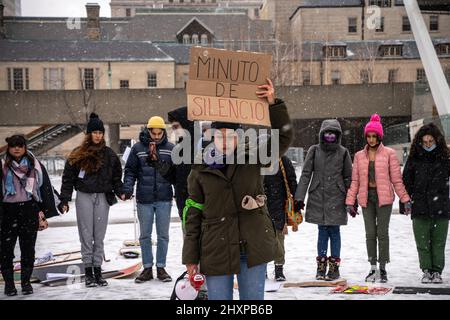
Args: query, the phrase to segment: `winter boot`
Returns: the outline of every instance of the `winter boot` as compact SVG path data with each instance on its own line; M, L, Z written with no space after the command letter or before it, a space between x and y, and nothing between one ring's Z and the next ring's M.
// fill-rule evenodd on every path
M108 284L108 283L102 276L102 272L101 267L94 267L94 273L95 281L98 286L107 286Z
M30 282L31 277L33 270L32 268L22 268L21 271L21 280L22 294L24 295L28 295L33 294L33 288Z
M164 268L160 267L157 267L157 277L160 281L165 282L171 282L172 280L171 276L166 272Z
M387 273L385 268L381 268L380 266L380 281L381 283L385 283L388 282Z
M326 271L327 267L327 257L318 257L316 258L317 266L316 280L325 280Z
M152 267L148 268L144 268L144 269L139 276L135 279L135 283L141 283L152 280L153 278Z
M275 280L278 281L286 281L286 279L283 273L283 265L275 265Z
M339 268L340 264L340 258L329 257L328 259L328 263L329 269L327 274L325 278L326 281L332 281L340 278Z
M365 281L368 282L375 282L377 277L377 270L376 265L372 265L368 275L366 276Z
M13 296L17 295L17 291L15 287L14 278L14 271L11 269L7 269L9 270L3 270L1 271L3 278L5 282L4 294L7 296Z
M423 277L422 275L421 283L426 284L432 283L433 277L431 273L427 270L424 270Z
M432 278L431 282L434 284L439 284L443 283L443 281L440 273L438 272L433 272L432 274Z
M94 277L93 272L93 268L91 267L85 267L85 286L88 287L96 287L97 285L97 284Z

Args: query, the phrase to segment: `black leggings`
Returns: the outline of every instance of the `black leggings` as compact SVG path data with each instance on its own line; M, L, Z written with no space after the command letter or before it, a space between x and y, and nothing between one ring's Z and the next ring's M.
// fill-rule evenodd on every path
M35 257L35 246L39 224L39 208L35 201L27 201L29 202L11 203L3 203L3 217L1 222L0 245L0 263L2 271L13 270L14 250L18 237L21 253L21 269L33 269Z

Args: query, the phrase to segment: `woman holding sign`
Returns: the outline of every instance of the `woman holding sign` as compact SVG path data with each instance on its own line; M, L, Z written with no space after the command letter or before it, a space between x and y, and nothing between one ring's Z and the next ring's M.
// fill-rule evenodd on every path
M238 164L226 161L232 159L236 160L238 152L237 146L239 141L235 130L239 128L240 124L214 122L214 143L200 164L194 164L188 180L189 197L182 217L186 232L183 247L183 261L191 278L198 272L205 274L209 300L233 300L234 274L238 277L240 300L264 300L265 272L267 263L275 259L276 232L266 207L261 171L262 165L260 159L254 164ZM272 82L268 80L268 84L260 86L256 93L259 98L267 99L270 106L270 118L273 129L279 130L279 140L269 140L269 144L279 143L279 157L286 152L292 140L293 132L286 106L283 101L276 99ZM262 149L262 144L257 144L258 149ZM276 157L274 161L278 161L278 155L271 155Z

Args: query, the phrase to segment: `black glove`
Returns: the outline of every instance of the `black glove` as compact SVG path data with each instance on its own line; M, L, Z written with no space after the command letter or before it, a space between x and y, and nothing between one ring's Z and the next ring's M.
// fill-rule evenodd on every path
M133 197L133 193L124 193L125 197L125 200L128 200L132 198Z
M305 206L305 203L303 201L299 200L300 201L295 200L294 203L294 208L295 212L299 212L303 210L304 210Z
M60 213L63 214L65 213L64 210L65 205L67 208L67 213L69 210L69 206L67 201L62 201L58 204L57 208Z

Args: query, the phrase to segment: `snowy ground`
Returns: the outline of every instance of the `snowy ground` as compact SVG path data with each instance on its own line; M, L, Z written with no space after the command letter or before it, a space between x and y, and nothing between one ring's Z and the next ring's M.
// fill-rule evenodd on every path
M110 299L157 299L166 300L170 297L174 283L163 283L155 280L142 284L135 284L133 278L109 280L109 286L102 288L86 288L77 284L68 286L50 288L35 283L35 294L31 296L19 296L6 298L2 294L4 288L0 285L0 299L40 299L46 300L69 299L89 300ZM391 262L387 267L389 281L388 286L421 286L420 281L421 274L410 218L395 213L391 220L390 232ZM317 233L317 226L304 222L296 233L291 232L286 238L286 259L285 272L288 282L310 281L314 279ZM366 254L364 226L362 216L359 215L342 228L342 258L341 275L351 284L362 284L369 269ZM112 261L104 264L104 269L111 270L132 264L140 260L126 260L118 254L124 240L134 240L134 224L124 221L133 221L133 201L119 203L111 208L109 225L105 241L106 257ZM75 225L75 213L73 207L68 214L62 217L52 218L49 229L39 233L36 248L37 257L49 252L55 253L79 249L78 231ZM450 296L434 296L426 294L414 295L404 295L390 294L382 296L347 295L329 294L329 288L282 288L278 292L266 293L267 300L316 300L415 299L450 299ZM172 209L173 218L170 229L170 241L167 262L167 270L175 280L184 270L181 261L182 234L175 204ZM450 269L448 266L443 272L444 286L450 287ZM273 264L269 264L269 277L273 278ZM446 250L446 258L450 259L450 245ZM54 177L53 182L58 186L58 180ZM238 299L238 293L235 289L235 299Z

